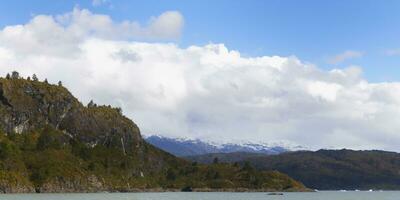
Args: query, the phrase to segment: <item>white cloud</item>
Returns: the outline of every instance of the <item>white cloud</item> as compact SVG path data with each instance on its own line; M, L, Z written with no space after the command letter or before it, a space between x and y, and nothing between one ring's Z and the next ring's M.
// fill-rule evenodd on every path
M333 102L336 100L337 95L338 91L343 87L339 84L335 83L328 83L320 81L313 81L308 84L308 91L310 95L314 97L318 97L322 98L322 100Z
M346 50L348 51L344 51L344 52L334 56L333 57L329 59L329 63L333 64L337 64L344 61L349 59L358 58L363 56L363 53L358 51Z
M144 40L175 39L180 36L183 26L184 20L182 15L176 11L168 11L157 17L152 17L147 26L141 26L138 22L132 21L124 21L120 23L113 21L108 15L94 14L85 9L80 9L76 7L72 12L57 16L41 15L36 16L28 23L24 25L7 26L2 31L0 37L0 42L2 46L12 48L20 53L28 53L60 55L62 56L80 54L79 44L90 38L98 38L112 40L123 40L140 39Z
M152 43L131 41L138 35L127 35L114 30L124 30L125 26L131 27L134 22L118 23L112 21L108 16L93 14L86 10L75 9L72 13L60 17L46 16L36 16L26 24L5 27L0 33L0 73L5 74L13 70L18 70L25 76L35 73L42 79L47 78L55 84L59 79L78 97L85 103L92 99L101 104L109 104L122 107L125 114L133 119L141 128L143 133L151 134L156 133L172 136L197 137L214 140L244 140L270 142L287 142L308 146L312 148L337 147L372 149L400 150L398 143L400 139L400 83L369 83L361 77L361 68L353 66L346 69L338 69L326 71L304 63L295 57L264 56L260 57L242 57L238 51L229 50L222 44L214 44L181 48L172 43ZM175 24L168 19L174 19L167 14L150 20L156 29L149 31L151 25L137 30L144 29L154 37L162 30L165 24Z

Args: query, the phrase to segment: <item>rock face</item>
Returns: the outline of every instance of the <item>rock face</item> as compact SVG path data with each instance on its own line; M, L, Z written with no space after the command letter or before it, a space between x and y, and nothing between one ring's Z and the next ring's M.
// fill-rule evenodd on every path
M305 190L302 184L279 172L260 172L248 166L244 167L237 165L221 164L201 165L177 158L147 143L142 139L139 129L135 123L123 116L120 109L109 106L97 106L94 102L84 107L65 87L53 85L43 82L26 80L19 78L8 79L0 78L0 192L7 193L34 192L86 192L109 191L160 191L164 190L177 191L185 187L196 189L235 190L242 187L251 190Z
M34 186L29 183L25 182L20 183L19 180L15 179L12 181L8 181L11 179L0 179L0 193L31 193L35 192Z
M75 98L64 87L52 85L36 81L28 81L21 79L8 80L4 79L0 81L0 125L6 133L14 132L18 134L39 129L46 125L50 125L55 128L64 132L65 134L91 145L100 144L119 146L126 153L137 151L143 141L140 135L139 128L130 120L120 114L117 109L104 106L85 107Z
M43 193L53 193L57 192L60 193L81 192L91 192L104 191L108 190L104 187L103 183L95 176L93 175L84 180L75 179L71 180L66 180L62 178L57 178L45 183L39 188L38 188L36 192Z
M0 79L0 133L4 133L6 136L15 135L20 136L36 132L40 132L46 129L53 129L58 131L63 134L58 138L64 145L68 145L71 140L78 141L84 145L89 147L93 147L99 145L117 150L124 155L128 154L137 158L144 156L145 145L140 135L140 131L136 124L121 114L119 109L108 106L99 106L95 105L87 106L83 106L66 88L37 81L29 81L22 79ZM96 175L83 173L82 177L76 178L55 177L47 180L35 186L28 180L24 178L17 179L13 177L0 178L0 191L8 193L21 192L67 192L78 192L103 191L109 189L109 185L104 185ZM134 168L132 174L138 174L140 171ZM38 146L38 150L46 148ZM11 180L13 184L9 183Z

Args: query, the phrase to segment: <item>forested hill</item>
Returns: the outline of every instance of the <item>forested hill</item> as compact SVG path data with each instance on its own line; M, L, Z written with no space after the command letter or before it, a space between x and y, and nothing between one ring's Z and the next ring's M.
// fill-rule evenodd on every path
M136 124L122 114L121 109L108 106L101 106L91 102L86 106L82 105L60 82L56 85L50 84L46 80L41 81L35 76L22 79L16 71L4 78L0 78L0 192L86 192L109 191L153 191L176 190L230 190L290 190L295 191L306 190L302 184L281 173L274 171L259 171L247 165L218 164L204 165L186 161L158 149L144 141Z
M380 151L373 150L369 151L357 151L342 149L344 150L320 150L315 152L309 151L303 151L283 153L278 155L267 155L243 153L223 154L211 154L199 156L188 157L189 160L205 163L210 163L217 157L220 162L236 162L243 163L247 160L258 169L265 170L277 170L286 174L302 182L308 187L323 190L337 190L342 189L353 190L357 189L362 190L376 189L393 190L400 190L400 153Z

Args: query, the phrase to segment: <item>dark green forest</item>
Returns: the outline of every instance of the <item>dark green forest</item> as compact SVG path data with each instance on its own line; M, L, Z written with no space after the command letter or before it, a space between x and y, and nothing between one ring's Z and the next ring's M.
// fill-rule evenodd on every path
M400 153L373 150L367 151L344 150L321 150L313 152L311 151L303 151L283 153L278 155L269 155L245 153L219 154L212 154L190 157L187 159L202 163L210 163L217 157L221 162L232 163L236 162L240 163L249 162L256 168L260 170L277 170L286 174L304 183L306 187L322 190L338 190L342 189L353 190L367 190L371 189L380 190L400 190Z

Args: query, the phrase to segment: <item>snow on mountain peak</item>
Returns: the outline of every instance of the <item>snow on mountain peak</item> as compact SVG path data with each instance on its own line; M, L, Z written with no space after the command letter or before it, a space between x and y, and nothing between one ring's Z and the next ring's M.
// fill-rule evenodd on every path
M227 143L204 140L191 138L185 138L181 137L177 138L166 137L161 135L151 135L149 136L144 136L145 140L150 143L166 151L178 156L188 156L205 154L212 153L221 153L244 152L254 153L273 154L277 154L288 151L306 150L307 148L298 145L285 142L273 142L273 143L244 141L232 141Z

